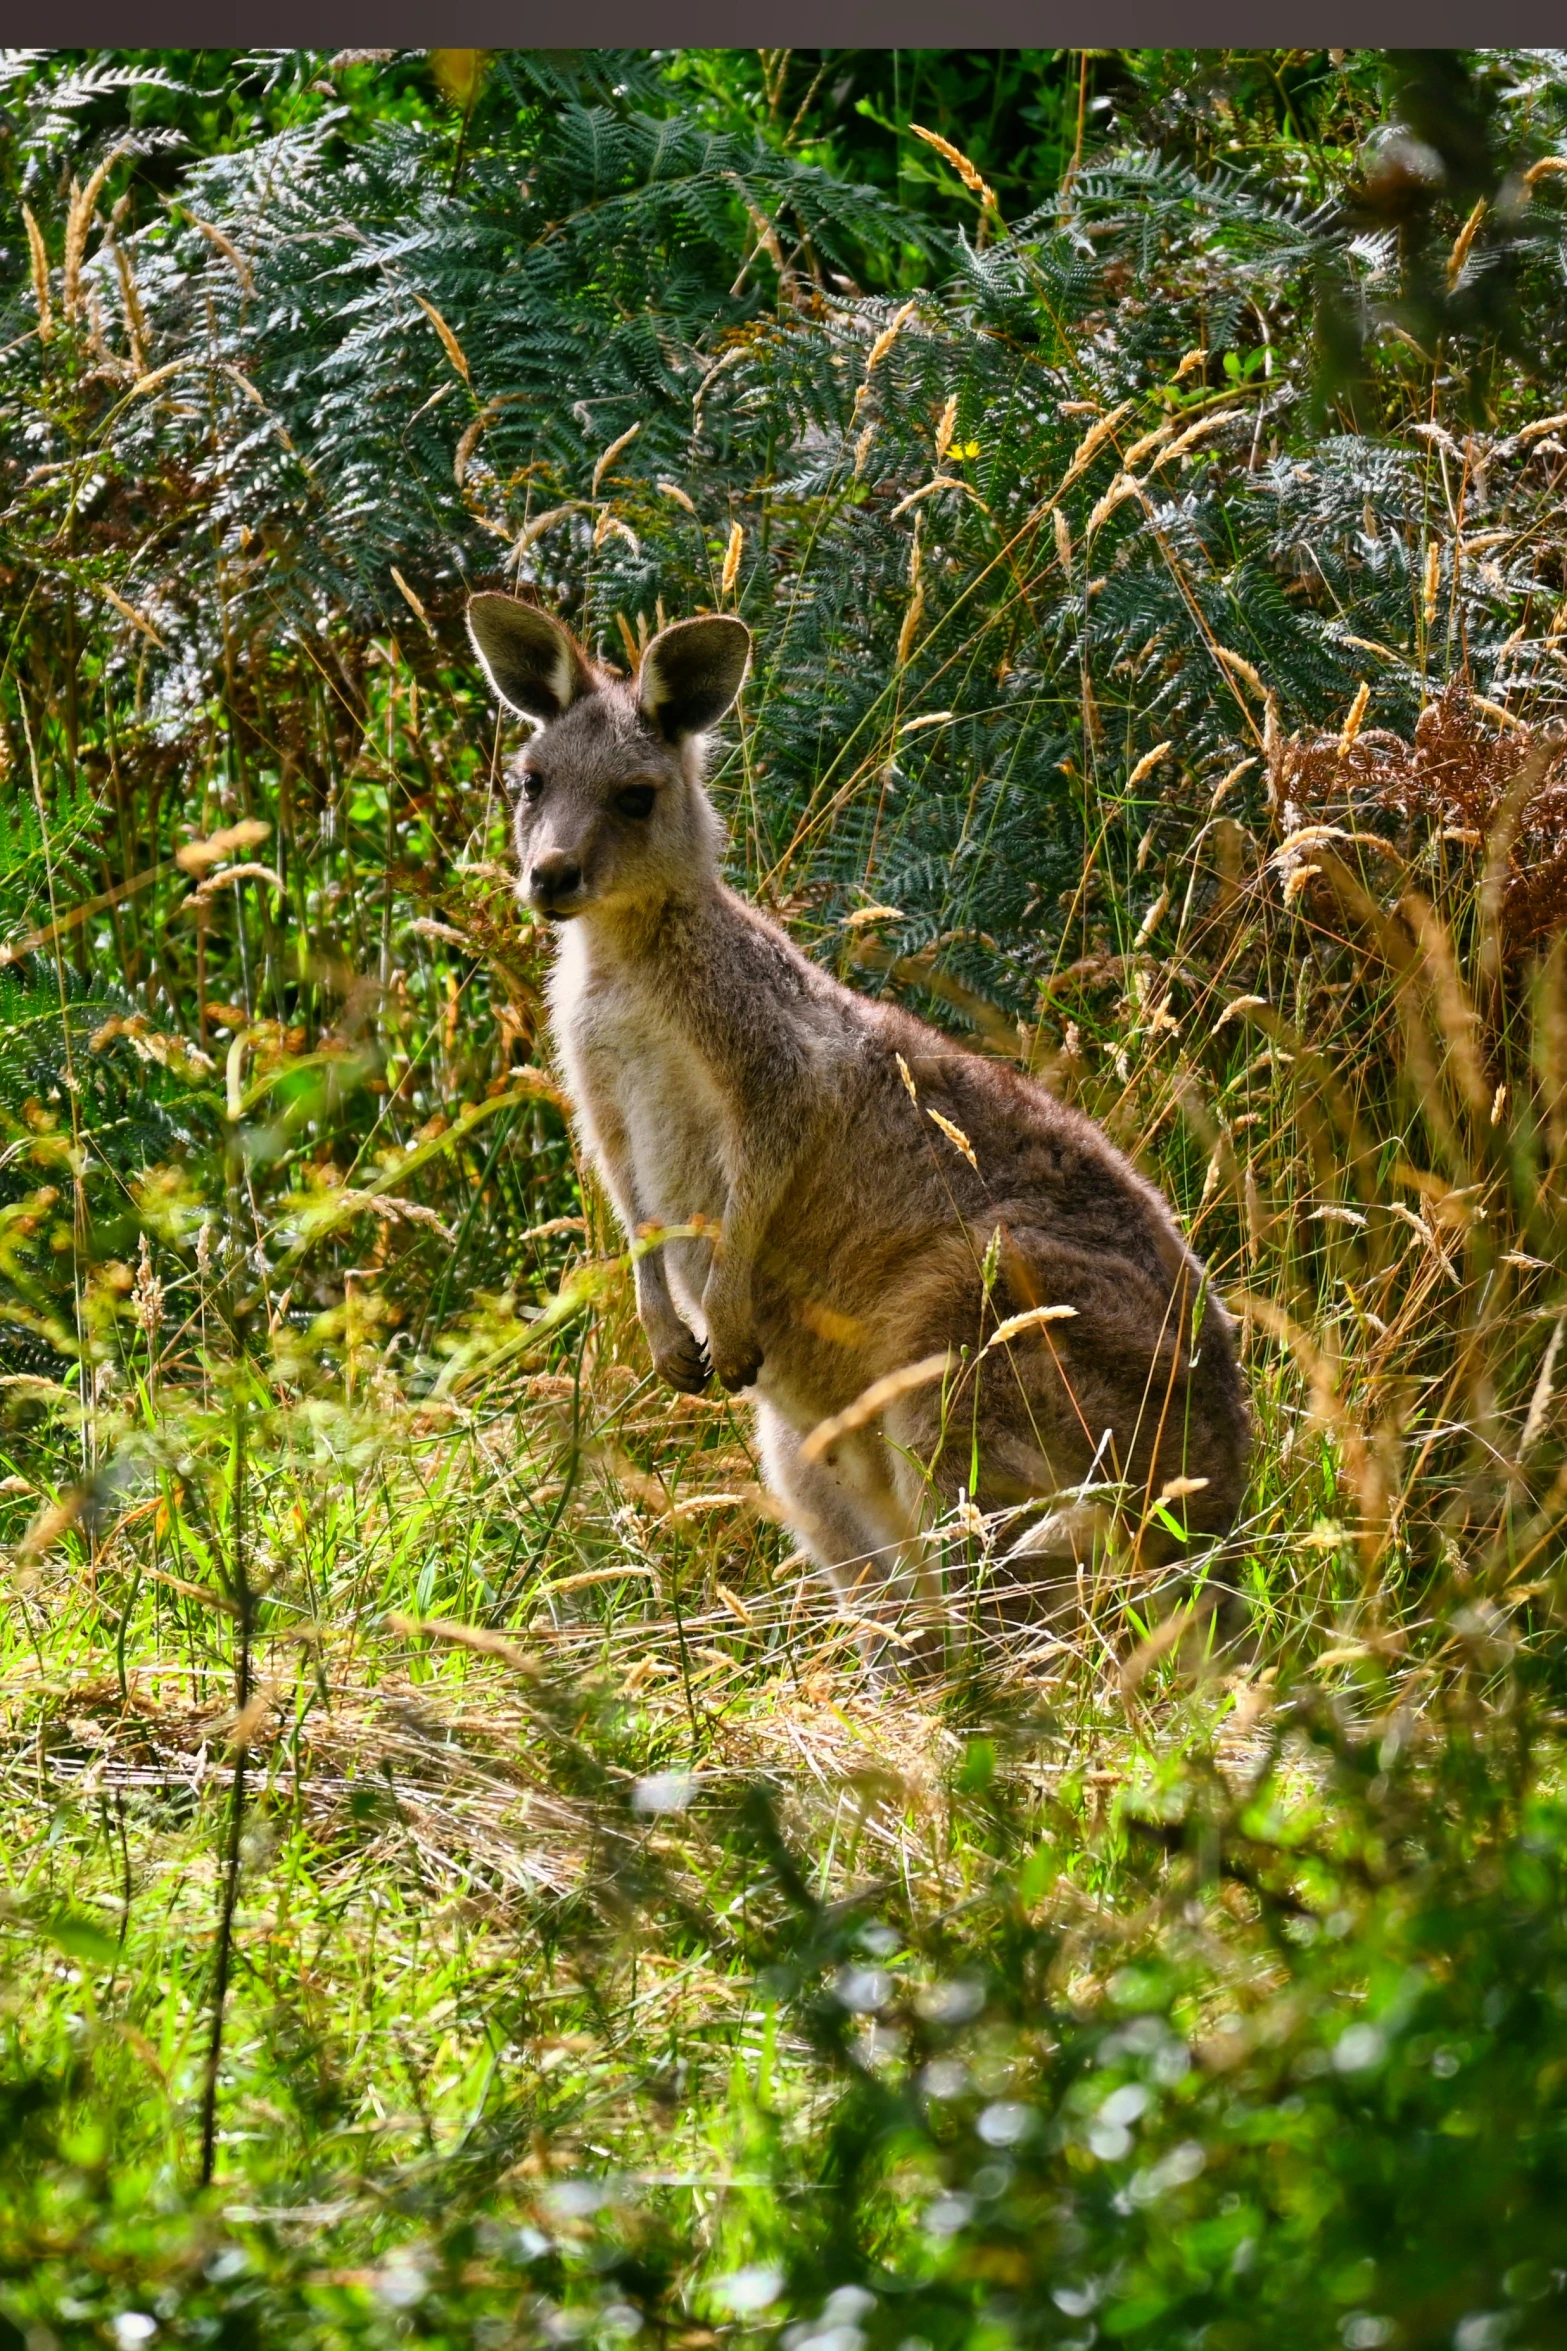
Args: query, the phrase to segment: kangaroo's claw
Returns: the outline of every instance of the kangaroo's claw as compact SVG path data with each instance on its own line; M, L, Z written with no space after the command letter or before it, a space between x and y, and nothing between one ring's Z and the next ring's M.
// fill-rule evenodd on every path
M654 1350L655 1367L661 1378L678 1391L689 1394L700 1394L708 1385L711 1373L707 1352L691 1332L682 1329L678 1339Z

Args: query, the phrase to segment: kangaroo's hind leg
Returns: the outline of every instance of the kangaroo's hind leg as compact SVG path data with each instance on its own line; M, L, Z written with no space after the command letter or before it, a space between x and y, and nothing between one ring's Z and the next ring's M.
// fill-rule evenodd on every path
M774 1407L760 1400L756 1408L757 1437L766 1484L782 1504L789 1524L817 1564L824 1569L848 1612L868 1624L885 1623L901 1656L919 1642L913 1618L922 1616L921 1541L875 1440L848 1441L835 1449L832 1462L805 1460L800 1436Z
M1015 1656L1056 1650L1080 1627L1105 1555L1108 1516L1099 1500L1077 1490L1092 1462L1085 1445L1056 1429L1040 1432L1026 1412L1009 1413L992 1405L953 1442L934 1398L915 1396L900 1401L887 1416L887 1430L907 1508L921 1513L933 1575L937 1553L944 1553L949 1610L983 1648L997 1642Z

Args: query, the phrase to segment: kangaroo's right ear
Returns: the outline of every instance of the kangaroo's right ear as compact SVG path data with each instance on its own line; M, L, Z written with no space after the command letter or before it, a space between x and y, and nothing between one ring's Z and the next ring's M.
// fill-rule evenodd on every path
M744 623L731 616L706 616L668 625L645 648L638 675L639 700L643 711L670 743L715 726L731 706L745 678L751 650L751 635Z
M516 712L546 723L559 717L578 696L592 689L594 681L583 653L567 629L537 608L498 592L472 595L466 612L470 637L487 676L500 699Z

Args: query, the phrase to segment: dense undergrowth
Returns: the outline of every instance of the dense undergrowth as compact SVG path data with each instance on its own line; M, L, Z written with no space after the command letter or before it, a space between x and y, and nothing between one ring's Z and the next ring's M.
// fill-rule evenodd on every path
M4 1532L0 2344L778 2341L788 2351L1067 2344L1534 2347L1567 2340L1567 1942L1560 1756L1567 996L1560 347L1567 76L1552 53L1007 58L972 143L976 60L931 52L891 96L862 58L12 56L5 69L0 572L0 1532ZM918 1683L881 1670L769 1514L740 1410L654 1386L618 1236L577 1162L541 1023L545 946L510 898L499 731L460 629L470 587L532 592L628 666L662 615L732 607L757 631L757 670L715 760L735 874L844 977L894 992L1087 1107L1163 1183L1242 1321L1259 1441L1244 1523L1192 1592L1107 1558L1078 1618L999 1645L963 1606L990 1531L954 1522L947 1669ZM1036 184L984 171L1019 121L1038 134Z

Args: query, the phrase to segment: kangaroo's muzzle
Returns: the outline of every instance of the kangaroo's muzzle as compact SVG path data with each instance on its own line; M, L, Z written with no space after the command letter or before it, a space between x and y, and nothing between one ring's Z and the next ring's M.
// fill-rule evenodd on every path
M579 858L569 852L544 853L530 864L527 879L528 903L548 920L566 919L579 910L586 896L582 866Z

